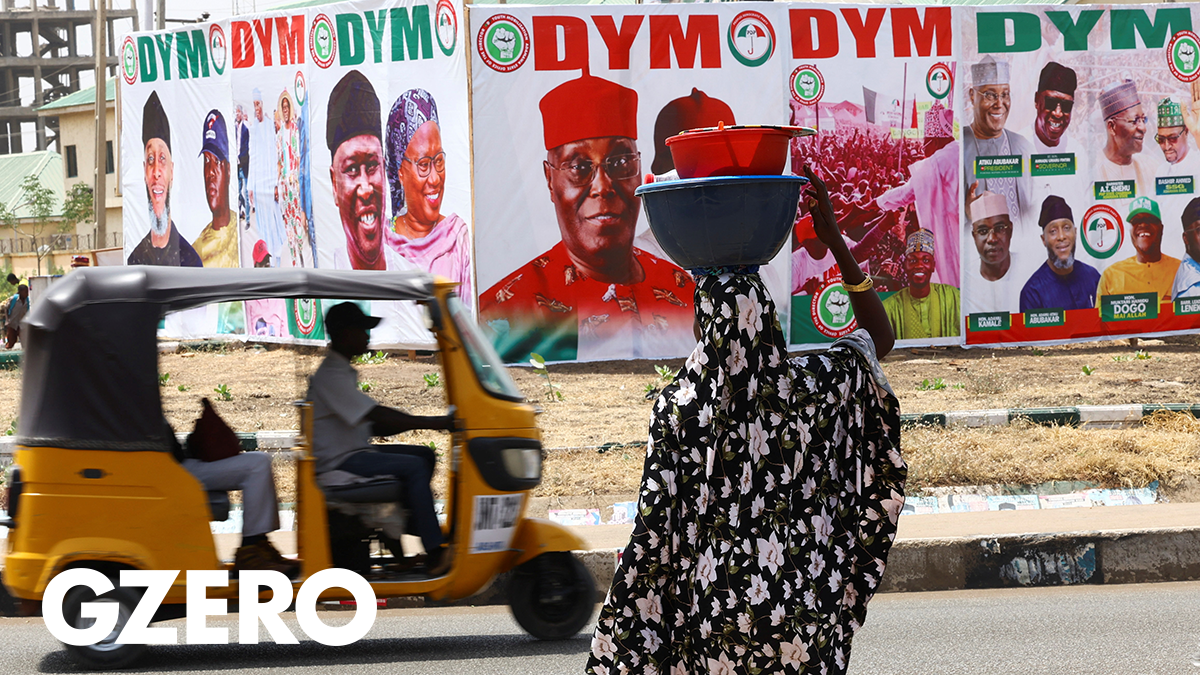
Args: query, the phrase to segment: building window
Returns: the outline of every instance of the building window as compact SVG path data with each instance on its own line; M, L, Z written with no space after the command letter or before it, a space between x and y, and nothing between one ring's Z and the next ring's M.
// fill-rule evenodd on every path
M106 168L105 170L106 174L113 174L115 171L114 159L113 142L110 140L106 142L106 155L105 164Z
M69 145L65 147L66 165L66 176L69 178L73 178L78 176L78 171L76 147L75 145Z

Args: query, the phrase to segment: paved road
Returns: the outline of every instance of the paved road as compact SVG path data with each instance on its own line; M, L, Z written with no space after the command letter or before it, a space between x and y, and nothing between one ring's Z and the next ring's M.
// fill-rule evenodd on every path
M1200 582L1165 584L881 595L872 604L866 626L856 642L850 670L854 675L955 674L1115 673L1200 674L1190 662L1200 651ZM259 675L282 672L358 675L401 673L405 675L486 674L506 675L580 673L591 640L585 635L559 643L538 643L522 633L502 607L396 610L381 612L371 635L355 645L333 649L309 641L298 645L183 645L152 648L137 669L146 672L191 673L231 672ZM0 619L0 651L6 673L73 672L77 670L38 619ZM321 614L327 621L348 620L349 615ZM298 632L295 622L286 616L289 627Z

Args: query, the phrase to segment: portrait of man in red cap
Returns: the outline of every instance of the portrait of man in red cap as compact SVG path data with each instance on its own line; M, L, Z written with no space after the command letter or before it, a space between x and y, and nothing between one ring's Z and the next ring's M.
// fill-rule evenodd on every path
M507 362L523 361L536 352L548 360L587 360L611 358L641 358L682 355L694 345L691 308L695 282L681 268L633 246L641 203L633 193L641 181L641 163L636 142L637 92L616 83L587 74L553 88L540 102L547 155L542 167L562 239L558 244L500 280L479 297L482 321L494 331L497 348Z

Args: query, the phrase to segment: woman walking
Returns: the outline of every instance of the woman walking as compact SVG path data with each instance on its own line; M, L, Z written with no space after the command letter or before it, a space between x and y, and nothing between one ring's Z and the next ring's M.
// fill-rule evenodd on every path
M852 638L864 620L867 603L879 585L902 505L906 467L899 453L899 406L877 363L892 347L893 337L881 304L840 236L824 184L805 168L812 185L808 202L819 237L837 257L851 304L862 328L835 342L828 350L790 359L773 303L754 269L699 270L695 300L699 344L654 406L637 521L599 620L587 668L589 674L641 673L659 675L758 673L845 673Z

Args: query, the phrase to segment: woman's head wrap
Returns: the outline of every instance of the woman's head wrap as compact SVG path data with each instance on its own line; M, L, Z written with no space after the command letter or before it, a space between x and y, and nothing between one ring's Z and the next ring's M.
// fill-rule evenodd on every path
M393 104L387 123L386 146L386 164L389 183L393 216L403 215L407 211L403 186L399 178L399 170L405 152L414 135L423 124L430 121L439 123L436 103L431 94L422 89L414 88L403 93Z

